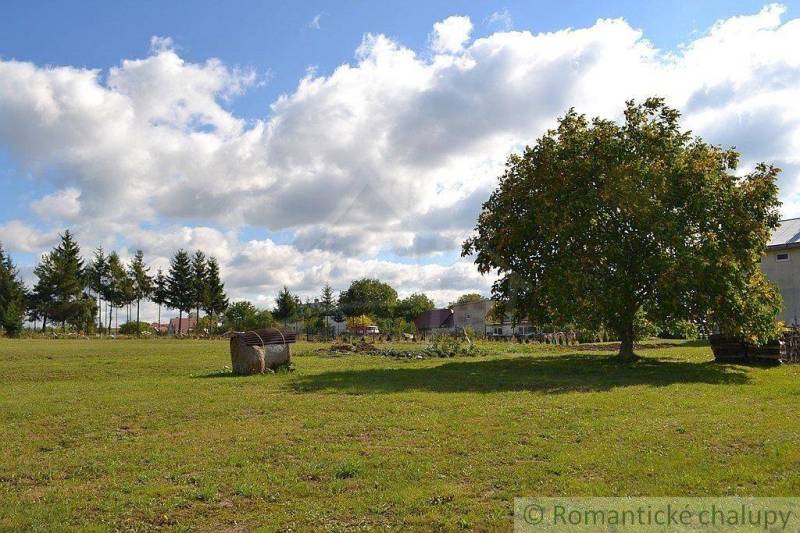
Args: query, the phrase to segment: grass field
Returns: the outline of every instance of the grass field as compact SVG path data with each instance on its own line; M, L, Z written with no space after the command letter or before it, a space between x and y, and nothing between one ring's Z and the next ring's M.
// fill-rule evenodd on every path
M294 354L295 372L232 378L221 370L230 363L227 344L221 341L129 340L0 340L0 529L263 529L270 530L434 529L509 530L514 495L800 495L800 366L764 368L713 364L709 347L697 343L640 352L646 359L622 366L611 360L612 354L519 345L486 345L490 355L449 359L397 360L365 355L325 356L316 353L320 345L298 344Z

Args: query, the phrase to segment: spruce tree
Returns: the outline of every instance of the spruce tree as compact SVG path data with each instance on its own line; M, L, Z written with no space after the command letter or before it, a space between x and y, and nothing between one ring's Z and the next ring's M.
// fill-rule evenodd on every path
M336 303L333 291L330 285L326 283L322 291L320 302L321 311L322 311L321 315L323 318L326 335L328 334L330 318L334 313Z
M19 277L19 273L10 256L4 250L0 242L0 326L8 337L17 337L23 328L23 323L26 299L26 293L24 285Z
M229 303L224 290L224 285L220 277L219 265L215 257L211 256L208 261L207 266L205 289L203 304L203 308L211 317L222 314L227 308Z
M276 306L273 315L276 319L280 320L286 325L288 321L289 321L295 317L300 306L300 302L298 296L292 295L287 286L284 286L276 298Z
M54 293L54 299L52 311L54 319L61 322L63 331L67 321L72 318L72 314L76 312L75 302L81 298L86 284L86 274L78 245L70 231L66 230L60 237L60 244L51 252L52 266L51 277Z
M34 269L34 274L37 278L29 302L29 317L34 321L41 317L42 321L42 332L46 331L48 319L52 319L56 295L54 266L52 252L42 256L40 263Z
M135 255L131 262L129 269L129 276L132 281L133 287L133 291L136 303L136 314L137 332L140 333L139 329L140 315L140 303L142 299L148 298L152 295L153 289L153 280L149 273L149 268L145 264L142 250L137 250Z
M128 281L128 277L122 261L116 252L112 252L109 256L109 282L106 289L105 299L109 302L108 317L108 330L111 331L112 327L112 317L116 312L118 315L118 308L125 303Z
M161 313L161 306L167 302L167 279L164 275L162 270L159 268L153 282L152 301L158 305L158 323L159 327L158 331L160 334L160 329L161 321L160 317Z
M207 275L207 264L205 255L202 251L197 250L192 258L192 281L194 302L194 306L196 310L196 319L199 320L200 309L203 305L205 298Z
M175 255L171 261L169 274L167 280L167 300L169 307L179 310L178 334L182 334L182 316L184 311L188 313L192 308L195 302L194 289L191 260L187 252L181 249Z
M88 284L90 289L95 292L97 299L97 313L98 329L102 330L103 326L101 314L101 302L103 295L108 292L106 288L109 281L109 261L102 247L99 247L95 250L92 264L88 267Z

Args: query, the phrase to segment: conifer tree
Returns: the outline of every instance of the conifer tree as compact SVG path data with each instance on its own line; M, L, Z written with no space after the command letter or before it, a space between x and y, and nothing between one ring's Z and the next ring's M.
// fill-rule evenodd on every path
M159 268L153 282L152 301L158 305L158 316L159 334L160 330L161 321L160 317L161 313L161 306L167 302L167 279L164 275L162 270Z
M181 249L175 255L171 261L169 274L167 280L167 306L179 310L178 334L182 334L182 324L183 312L189 312L195 303L193 277L191 260L187 252Z
M23 327L26 293L24 285L19 277L19 273L10 256L4 250L0 242L0 326L8 336L13 337L18 336Z
M203 301L203 309L212 317L220 315L225 312L228 306L228 300L224 291L224 285L220 277L219 265L215 257L211 256L208 261L207 266L205 289Z
M205 297L207 278L207 264L205 255L202 251L197 250L192 258L192 281L194 302L193 302L196 312L196 319L199 320L200 310L204 303Z
M149 274L149 270L144 261L144 256L142 250L137 250L135 255L131 262L129 269L129 276L132 282L134 295L136 303L136 315L137 331L138 333L140 318L140 303L142 299L147 299L152 295L153 289L153 279Z
M101 307L101 302L103 295L107 292L106 287L109 282L109 264L108 257L106 256L102 247L99 247L95 250L92 264L88 267L88 285L91 290L94 291L97 297L97 315L98 329L102 330L103 327Z

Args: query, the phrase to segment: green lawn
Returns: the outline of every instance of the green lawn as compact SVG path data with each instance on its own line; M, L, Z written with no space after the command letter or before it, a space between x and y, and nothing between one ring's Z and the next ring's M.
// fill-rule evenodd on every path
M232 378L221 371L230 363L226 341L126 340L0 340L0 529L230 529L262 527L267 530L438 529L509 530L512 497L529 495L800 495L800 366L754 367L714 364L708 347L697 343L640 352L647 359L620 367L609 354L529 346L490 344L483 348L495 355L448 359L398 360L363 355L315 356L318 345L300 344L295 349L295 373Z

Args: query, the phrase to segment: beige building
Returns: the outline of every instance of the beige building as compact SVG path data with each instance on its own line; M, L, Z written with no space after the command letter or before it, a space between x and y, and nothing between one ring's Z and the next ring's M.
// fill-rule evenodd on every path
M761 268L767 278L778 286L783 297L783 309L778 318L788 325L800 324L800 218L781 221L767 246L767 251L761 262Z
M503 337L510 337L514 335L520 335L533 333L533 329L526 319L517 324L512 324L511 318L507 317L502 322L493 318L491 314L494 302L490 299L483 299L478 301L452 305L453 317L453 326L456 331L460 331L464 328L470 328L478 334Z
M488 299L484 299L477 301L454 305L451 308L453 312L453 325L456 330L460 331L464 328L470 328L477 333L482 335L490 332L487 317L493 306L492 301Z

